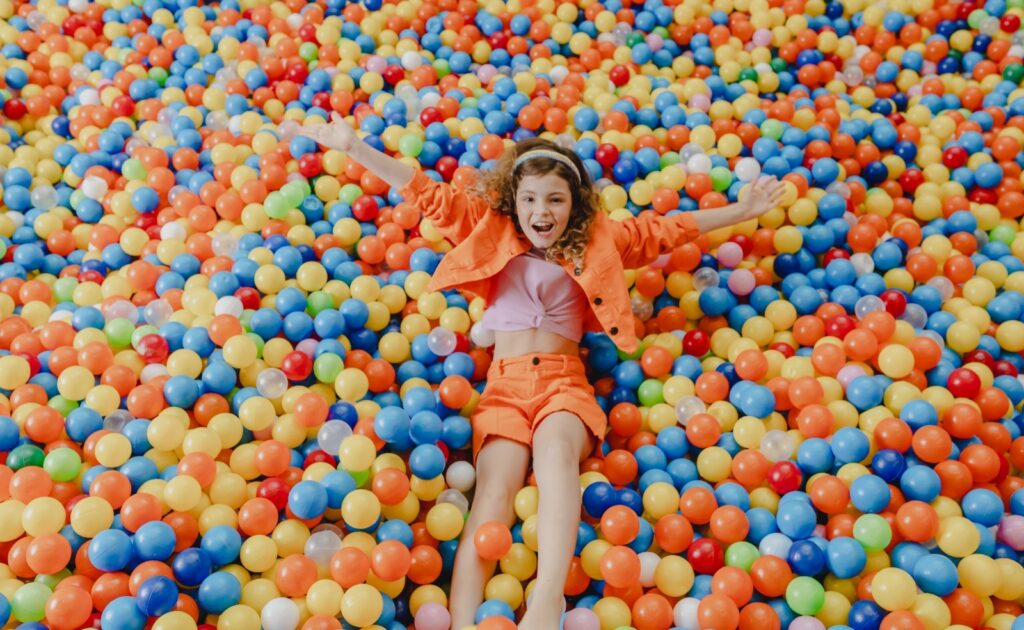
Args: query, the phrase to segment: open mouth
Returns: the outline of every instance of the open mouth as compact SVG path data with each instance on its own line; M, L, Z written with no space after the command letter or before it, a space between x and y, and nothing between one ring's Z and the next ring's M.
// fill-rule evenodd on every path
M531 224L531 228L539 235L544 236L550 235L554 228L554 223L540 222Z

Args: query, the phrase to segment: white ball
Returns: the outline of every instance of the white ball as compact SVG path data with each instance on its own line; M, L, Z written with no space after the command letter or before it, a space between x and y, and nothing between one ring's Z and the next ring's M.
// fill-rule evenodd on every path
M238 317L242 314L244 307L240 299L234 296L224 296L219 299L215 305L215 315L222 315L226 314Z
M705 154L696 154L689 158L686 163L687 172L694 173L708 174L712 167L712 163L710 157Z
M694 289L698 291L702 291L709 288L718 287L720 280L718 272L710 267L702 267L693 273L693 281Z
M339 453L340 445L344 439L352 434L352 428L344 421L335 420L326 422L320 427L317 436L317 442L319 447L326 452L334 455Z
M321 530L311 535L307 540L304 547L304 554L311 559L319 566L324 567L328 566L332 557L342 546L341 540L337 534L329 530Z
M445 475L446 482L449 487L465 493L469 492L474 487L476 472L472 464L466 461L457 461L450 465Z
M261 396L270 399L277 399L284 395L288 389L288 379L282 371L276 368L269 368L262 371L257 378L257 390Z
M166 366L158 363L153 363L145 366L142 371L140 377L140 381L144 384L154 379L167 375L168 373Z
M678 601L673 612L673 618L675 626L681 630L700 630L700 626L698 620L698 612L699 600L692 597L688 597Z
M296 604L289 598L280 597L272 600L265 605L261 613L261 621L264 630L294 630L298 625L300 618L300 613Z
M757 179L761 172L761 167L755 158L742 158L736 162L735 171L736 177L743 182L751 182Z
M401 65L407 70L415 70L422 66L423 60L419 53L412 51L408 51L401 56Z
M655 571L661 558L655 553L647 551L637 554L641 564L640 583L644 588L649 588L655 586Z
M86 197L95 200L102 198L106 193L108 189L106 181L98 177L92 176L85 178L81 184L81 190Z
M187 234L186 228L183 225L176 221L172 221L161 227L161 240L179 240L184 239Z
M477 347L485 348L492 346L495 342L495 336L493 331L480 322L476 322L470 329L470 341Z

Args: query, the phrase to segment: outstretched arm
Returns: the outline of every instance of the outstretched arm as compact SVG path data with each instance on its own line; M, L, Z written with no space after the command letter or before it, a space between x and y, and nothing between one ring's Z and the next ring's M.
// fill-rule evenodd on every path
M414 169L408 165L379 151L362 140L355 131L337 112L331 114L332 123L324 125L312 125L300 127L298 135L311 139L328 148L343 152L385 182L392 188L400 189L410 182L414 174Z
M667 217L651 212L646 212L637 217L620 222L612 222L616 244L626 268L638 268L649 264L662 255L702 234L759 217L779 203L785 191L784 184L773 178L762 178L752 184L738 202L724 207L693 212L686 212Z
M309 138L328 148L343 152L396 190L406 201L415 205L444 237L457 244L467 237L487 209L487 205L482 199L454 189L448 184L434 181L421 171L385 154L364 142L340 115L333 113L331 124L311 125L300 128L299 135Z

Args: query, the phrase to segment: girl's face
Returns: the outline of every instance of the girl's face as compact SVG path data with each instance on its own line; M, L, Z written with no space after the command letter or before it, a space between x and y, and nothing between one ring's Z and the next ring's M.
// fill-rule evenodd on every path
M545 249L555 244L565 231L572 211L572 193L568 182L554 172L543 175L526 175L520 180L516 193L516 212L522 231L534 246L539 249Z

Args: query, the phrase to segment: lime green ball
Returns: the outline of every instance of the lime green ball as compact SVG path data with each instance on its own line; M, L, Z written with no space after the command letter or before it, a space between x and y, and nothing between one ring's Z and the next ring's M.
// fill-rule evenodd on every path
M344 366L343 360L338 355L331 353L326 353L315 359L313 369L315 376L320 382L327 383L334 383Z
M80 456L73 450L69 448L63 447L54 450L47 454L44 460L43 467L55 482L65 482L70 481L76 478L80 471L82 462Z
M892 539L892 532L888 520L876 514L864 514L855 520L853 531L853 536L867 551L876 551L884 549L889 545Z
M12 615L20 622L29 622L42 620L45 614L45 603L52 593L51 589L41 583L30 583L18 588L11 600Z
M787 605L795 612L801 615L815 615L821 610L825 599L825 591L823 585L812 577L801 576L793 579L787 587L785 595Z
M54 397L49 401L48 405L61 413L65 417L79 407L78 403L59 395Z
M748 573L752 565L760 556L759 550L751 543L745 541L741 541L732 544L727 549L725 555L725 561L726 565L740 568Z
M713 167L710 172L710 176L712 184L714 190L720 192L727 190L732 182L732 174L727 167Z
M110 321L105 325L104 329L108 342L114 350L119 350L126 349L130 344L135 328L131 321L123 318L117 318Z
M159 330L157 327L150 325L143 325L138 328L132 333L131 344L133 348L137 348L141 339L147 335L151 334L155 334L159 335Z
M364 193L358 185L352 184L346 184L339 192L338 197L339 201L350 206L359 197Z
M275 191L268 194L264 202L264 208L268 217L276 219L281 219L286 216L291 208L287 199L280 191Z
M351 476L355 482L357 487L360 488L365 487L369 480L370 476L370 470L366 470L362 471L347 471Z
M1014 228L1004 225L998 225L991 230L989 235L990 240L1002 242L1007 245L1011 245L1016 236L1017 233Z
M332 296L322 291L317 291L310 294L307 301L307 312L314 317L322 311L334 308L334 300Z
M760 129L762 136L777 140L781 139L784 129L782 123L779 121L771 119L767 119L761 124Z
M123 163L122 172L127 179L135 181L140 181L145 179L147 175L147 171L140 160L134 158L130 158Z
M60 303L68 303L73 301L73 293L78 284L77 279L70 277L66 277L56 280L53 287L56 300Z
M315 44L311 42L304 42L299 49L299 56L306 61L311 61L318 58L318 50Z
M648 379L642 382L638 390L638 398L640 403L644 406L651 407L664 401L663 394L663 383L656 379Z
M399 141L399 151L404 155L410 157L416 157L421 153L423 146L423 142L417 135L408 134L403 136Z

